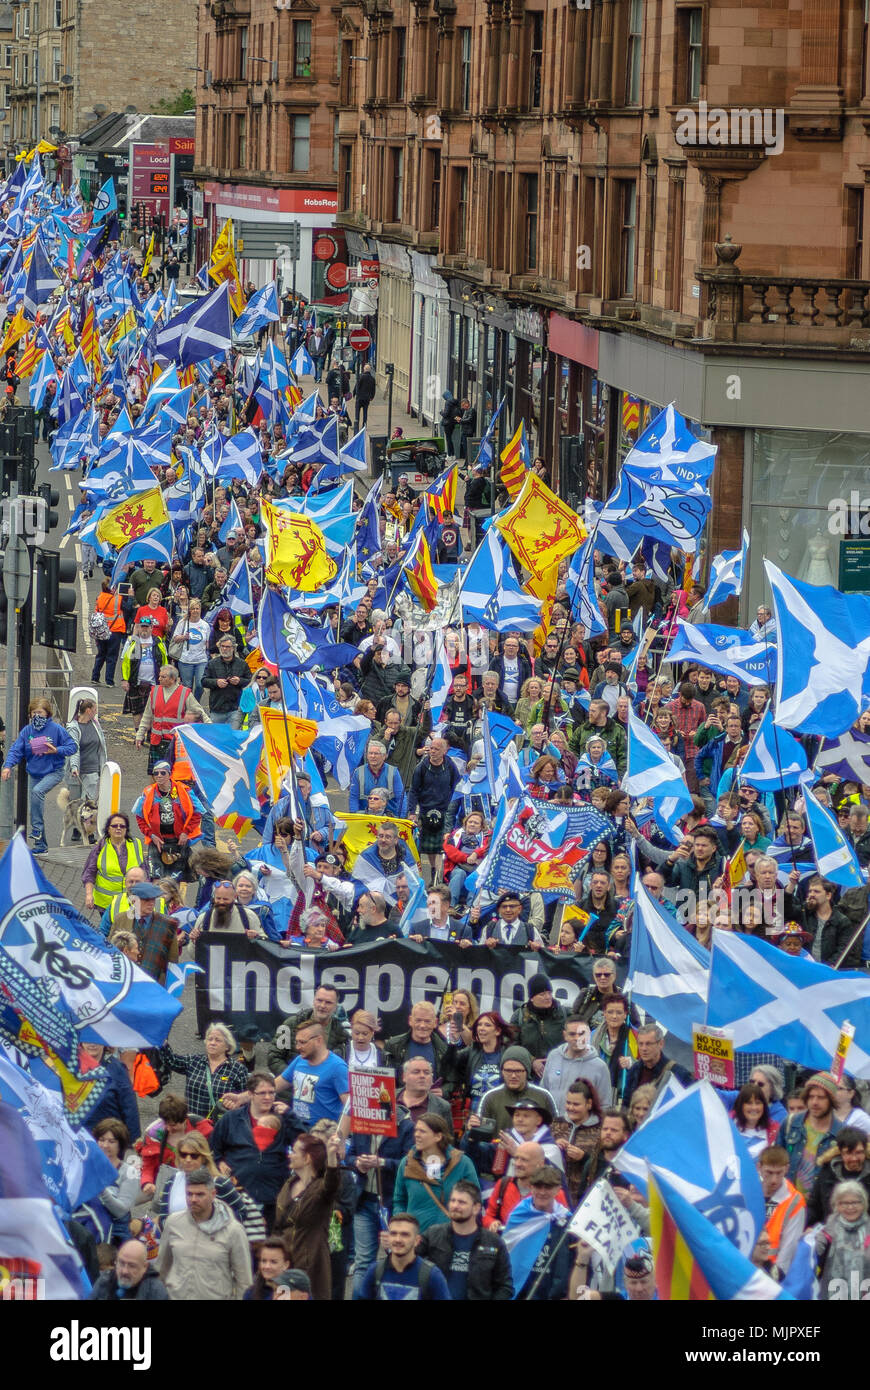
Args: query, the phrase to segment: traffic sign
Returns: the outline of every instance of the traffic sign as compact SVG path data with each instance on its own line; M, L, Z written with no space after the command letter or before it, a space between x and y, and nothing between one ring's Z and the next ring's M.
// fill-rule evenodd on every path
M31 562L29 550L24 540L19 535L10 539L6 547L3 565L3 588L14 609L22 608L28 596L31 580Z
M361 352L369 349L372 341L371 335L365 328L353 328L348 335L348 340L350 344L356 351Z

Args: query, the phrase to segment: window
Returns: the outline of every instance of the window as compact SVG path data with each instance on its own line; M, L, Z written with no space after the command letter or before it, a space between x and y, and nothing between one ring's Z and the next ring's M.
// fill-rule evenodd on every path
M666 273L666 297L667 307L680 312L682 303L683 255L684 231L684 179L672 176L669 184L668 199L667 252Z
M339 117L336 113L334 117L333 142L333 172L337 173L339 168Z
M291 154L292 160L291 167L293 172L307 172L309 168L310 154L310 115L297 115L292 118L292 147Z
M35 104L30 108L31 118L31 139L36 140L38 134L37 127L37 113Z
M529 86L528 105L531 110L539 109L541 104L543 55L543 14L539 12L528 15L529 33Z
M12 63L12 45L4 45L4 60L3 64L4 68L9 69Z
M538 238L538 192L539 176L535 174L523 175L524 222L523 229L523 269L533 271L537 268L538 260L537 254Z
M239 69L238 76L243 80L247 78L248 38L248 28L244 27L239 30Z
M310 20L296 20L293 24L294 58L294 74L296 78L306 78L311 76L311 49L312 25Z
M677 101L695 102L699 100L702 80L703 54L703 11L699 8L683 8L676 11L677 27L676 96Z
M4 110L8 111L11 104L11 84L3 84L3 102Z
M643 0L630 0L625 101L626 105L632 106L640 104L643 21Z
M245 115L239 115L237 118L237 139L236 158L234 162L236 168L245 168L247 157L247 124Z
M353 146L348 144L341 144L340 152L339 187L340 207L344 210L350 209L352 193Z
M19 56L17 53L14 58L13 75L13 84L18 87L19 83Z
M53 47L52 52L52 74L51 81L58 82L61 75L61 52L60 47Z
M29 52L23 52L21 56L22 62L22 85L27 86L29 83Z
M12 140L11 129L12 129L10 124L3 124L3 142L7 144Z
M348 106L353 104L353 43L349 40L342 40L340 45L339 54L340 71L339 76L340 89L339 100L341 105Z
M32 6L32 14L31 23L32 31L35 35L39 30L39 9L38 0L35 1Z
M22 12L22 37L28 37L30 33L30 14L29 9L25 8Z
M63 0L54 0L54 27L58 28L62 26L63 12Z
M50 127L60 128L60 108L59 104L53 103L50 106Z
M406 28L398 27L393 30L393 49L394 55L393 78L393 87L392 100L399 102L404 101L405 89L406 61Z
M864 187L846 188L847 244L847 253L846 274L849 279L863 279L864 203Z
M454 203L456 210L456 237L455 250L464 251L467 245L468 221L468 171L465 167L454 170Z
M468 27L459 28L460 77L459 104L462 111L470 111L471 97L472 30Z
M618 180L617 187L620 224L619 235L619 268L618 295L633 297L635 284L636 240L636 184L634 180Z
M391 178L389 212L389 221L399 224L403 219L404 171L404 153L402 149L397 147L392 147L390 151L390 174Z
M437 149L430 150L431 166L428 230L437 230L440 223L441 175L441 152Z

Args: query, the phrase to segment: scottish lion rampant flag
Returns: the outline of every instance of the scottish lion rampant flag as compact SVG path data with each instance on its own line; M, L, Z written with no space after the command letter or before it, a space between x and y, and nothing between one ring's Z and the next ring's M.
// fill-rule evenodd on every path
M181 1008L159 984L103 939L46 879L19 832L15 836L0 859L0 950L14 969L43 986L74 1019L81 1039L127 1049L162 1044Z

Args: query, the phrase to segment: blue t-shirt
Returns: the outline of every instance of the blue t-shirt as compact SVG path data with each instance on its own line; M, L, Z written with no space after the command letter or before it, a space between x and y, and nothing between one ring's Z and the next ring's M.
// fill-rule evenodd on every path
M471 1250L478 1236L476 1231L466 1235L457 1235L454 1230L452 1237L453 1253L446 1279L452 1301L463 1301L466 1296L470 1255Z
M420 1301L420 1285L421 1260L419 1257L403 1271L396 1271L388 1259L376 1294L375 1289L377 1261L370 1267L364 1279L358 1299L377 1301ZM424 1299L436 1301L450 1301L451 1297L446 1280L440 1270L432 1267Z
M344 1061L331 1052L320 1064L313 1064L297 1056L282 1073L282 1077L292 1086L292 1110L295 1117L300 1123L309 1126L324 1118L337 1121L340 1117L343 1106L342 1096L347 1094L349 1089L348 1069Z
M435 1068L435 1052L433 1042L422 1044L415 1041L412 1037L409 1041L406 1055L405 1062L409 1061L414 1058L422 1058L429 1062L433 1069L433 1076L437 1075Z

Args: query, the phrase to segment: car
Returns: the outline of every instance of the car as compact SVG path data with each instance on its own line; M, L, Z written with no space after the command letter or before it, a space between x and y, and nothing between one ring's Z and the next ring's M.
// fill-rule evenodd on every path
M395 489L400 475L404 473L411 475L416 472L431 477L437 476L446 465L447 452L445 438L441 436L421 436L410 438L403 438L389 441L386 449L385 464L389 472L392 488Z

